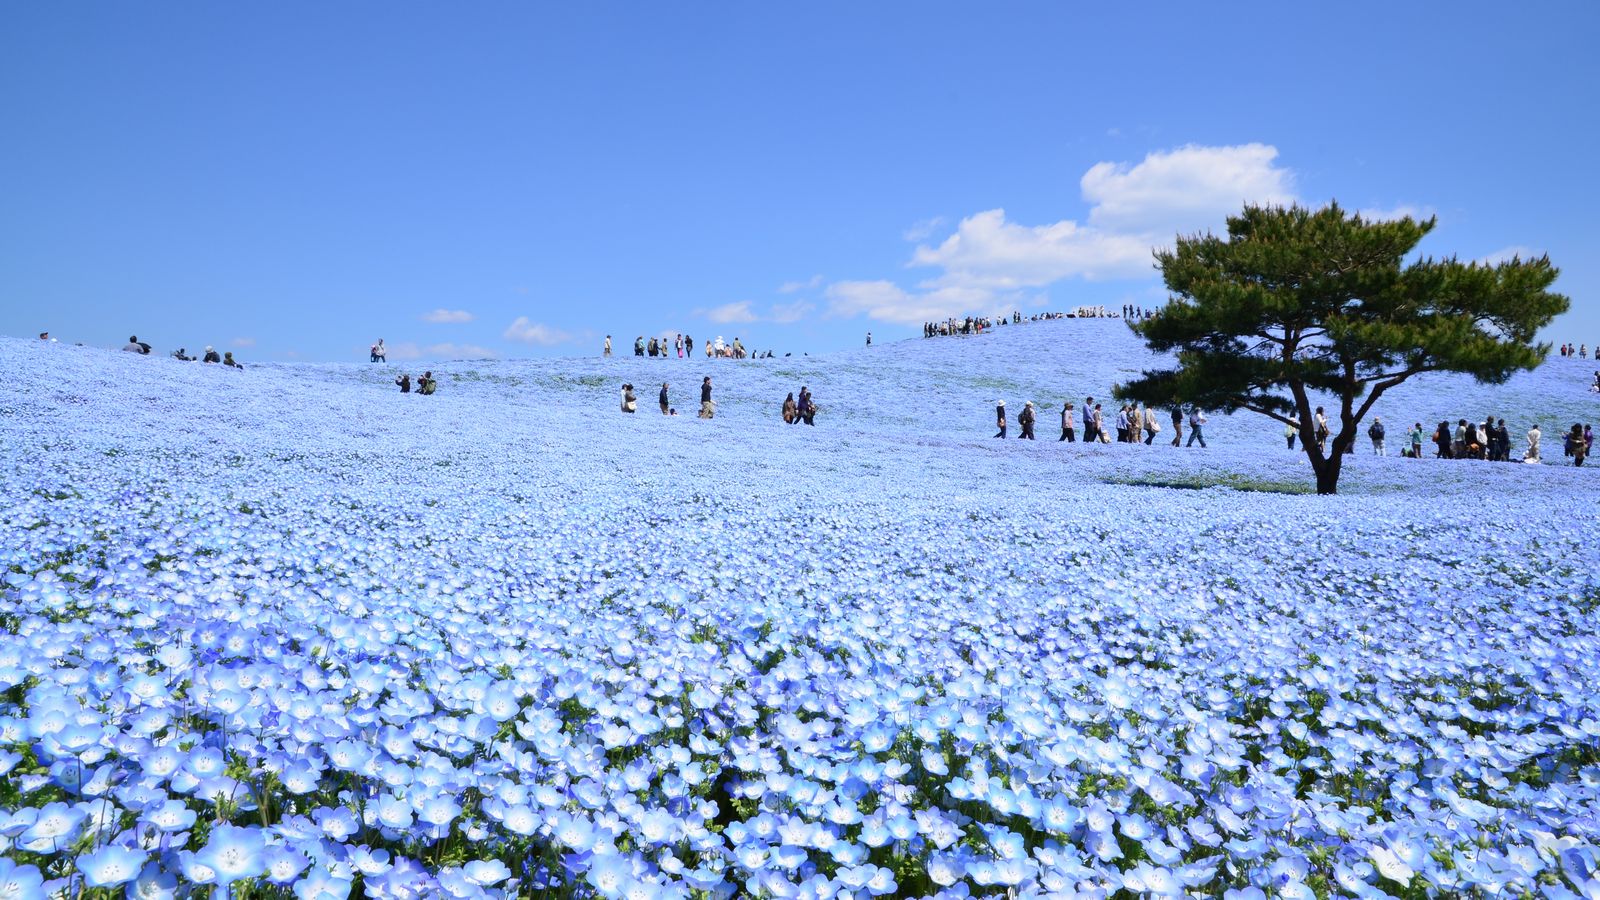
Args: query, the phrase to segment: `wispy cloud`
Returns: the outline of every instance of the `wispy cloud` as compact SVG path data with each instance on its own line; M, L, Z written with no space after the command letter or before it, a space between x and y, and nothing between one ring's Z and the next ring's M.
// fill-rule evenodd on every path
M500 355L493 349L471 344L460 344L452 342L436 343L423 346L413 342L402 342L386 346L387 355L393 359L406 361L424 359L494 359Z
M455 324L468 323L474 321L475 317L471 312L464 310L454 310L442 308L437 308L421 316L422 321L434 324Z
M1434 210L1430 207L1407 204L1400 204L1393 207L1385 208L1377 207L1365 208L1358 210L1358 214L1364 219L1371 221L1392 221L1408 218L1418 221L1424 221L1434 215Z
M748 301L737 301L710 308L695 309L692 314L719 324L725 324L748 323L758 321L758 316L752 311L752 303Z
M945 224L946 220L943 216L936 216L916 222L904 231L902 236L906 241L914 243L926 240Z
M823 284L824 278L820 273L804 281L787 281L778 288L778 292L786 294L818 288Z
M791 324L802 320L815 309L815 304L804 300L797 300L792 302L774 304L769 308L768 319L776 324Z
M230 345L236 348L253 348L256 344L256 339L253 337L237 337L230 340Z
M1545 251L1539 250L1523 245L1511 245L1495 251L1480 258L1476 261L1485 265L1496 265L1516 259L1526 260L1537 259L1545 255Z
M532 322L527 316L519 316L508 326L503 335L505 339L544 346L552 346L572 340L570 333L539 323Z

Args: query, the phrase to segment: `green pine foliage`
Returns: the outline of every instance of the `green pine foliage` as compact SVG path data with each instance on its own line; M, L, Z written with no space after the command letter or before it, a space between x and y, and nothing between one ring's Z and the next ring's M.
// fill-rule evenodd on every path
M1116 389L1116 397L1160 406L1191 405L1228 412L1246 409L1298 426L1321 493L1336 493L1341 451L1353 447L1362 420L1384 391L1424 372L1462 372L1491 384L1541 364L1551 347L1534 342L1537 331L1569 307L1568 297L1548 290L1559 273L1547 257L1490 264L1410 256L1436 220L1368 221L1333 204L1315 211L1300 207L1246 206L1240 215L1228 218L1226 236L1204 234L1178 238L1174 249L1156 253L1171 299L1156 317L1130 325L1153 350L1176 355L1176 368L1143 372L1142 378ZM1330 439L1325 450L1312 433L1317 394L1333 396L1338 407L1327 409Z

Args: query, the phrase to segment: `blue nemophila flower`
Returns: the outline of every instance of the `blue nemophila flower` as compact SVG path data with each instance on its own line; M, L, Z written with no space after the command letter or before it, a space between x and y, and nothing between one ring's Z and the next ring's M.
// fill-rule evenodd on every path
M91 887L113 887L134 880L140 873L147 857L144 852L123 846L108 845L80 857L77 862L79 872L83 874L86 884Z

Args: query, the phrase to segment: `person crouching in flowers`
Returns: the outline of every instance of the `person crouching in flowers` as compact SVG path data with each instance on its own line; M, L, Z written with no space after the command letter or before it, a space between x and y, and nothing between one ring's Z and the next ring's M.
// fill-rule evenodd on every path
M401 393L406 394L411 393L411 378L409 373L405 373L395 379L395 384L399 386Z

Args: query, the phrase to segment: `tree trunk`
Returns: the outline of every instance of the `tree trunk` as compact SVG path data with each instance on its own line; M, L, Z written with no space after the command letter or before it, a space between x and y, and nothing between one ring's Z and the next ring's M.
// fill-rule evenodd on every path
M1343 455L1336 448L1334 453L1323 461L1321 466L1315 467L1317 488L1317 495L1333 495L1337 493L1337 484L1342 463Z

